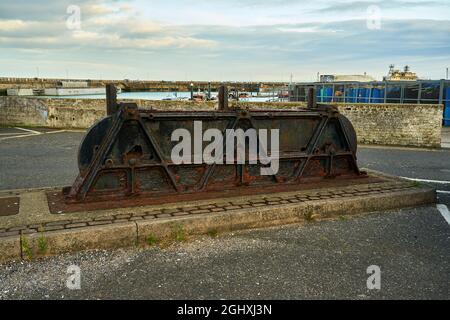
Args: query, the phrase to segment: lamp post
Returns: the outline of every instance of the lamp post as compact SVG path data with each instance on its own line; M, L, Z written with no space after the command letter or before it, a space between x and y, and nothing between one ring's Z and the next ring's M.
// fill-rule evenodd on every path
M190 87L191 100L193 100L193 92L194 84L192 83L191 82Z

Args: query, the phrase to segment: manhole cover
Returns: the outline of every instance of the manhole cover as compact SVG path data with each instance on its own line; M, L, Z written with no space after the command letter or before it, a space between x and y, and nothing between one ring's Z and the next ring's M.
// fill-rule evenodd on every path
M6 198L0 198L0 216L8 216L15 215L19 213L19 208L20 198L18 197L8 197Z

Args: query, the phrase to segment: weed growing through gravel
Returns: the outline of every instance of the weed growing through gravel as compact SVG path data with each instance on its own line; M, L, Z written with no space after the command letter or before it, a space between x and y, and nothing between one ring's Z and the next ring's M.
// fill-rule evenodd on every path
M38 248L40 253L42 254L46 254L48 249L48 245L47 240L44 234L45 233L41 233L40 237L38 239Z
M174 234L175 236L175 240L178 242L182 242L186 241L186 233L184 229L183 225L179 224L175 226Z
M29 245L27 237L23 235L21 235L21 243L22 251L25 255L28 260L32 260L33 256L32 250L31 249Z
M218 233L217 229L212 229L207 232L207 233L209 236L215 238L213 237L217 237Z
M313 213L311 212L307 212L309 213L305 213L304 216L305 220L309 222L314 221Z
M146 241L149 246L153 246L157 244L159 242L156 236L150 233L147 237L146 240Z

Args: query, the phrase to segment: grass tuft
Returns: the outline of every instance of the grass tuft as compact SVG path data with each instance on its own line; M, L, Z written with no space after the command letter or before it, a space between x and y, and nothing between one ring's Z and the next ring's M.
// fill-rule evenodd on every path
M218 230L216 229L211 229L207 231L208 236L209 236L214 238L218 236Z
M177 224L174 229L174 237L177 242L182 242L186 241L186 231L184 230L184 226L180 224Z
M307 212L309 213L305 213L304 216L305 220L309 222L315 221L314 220L313 213L311 212Z
M29 244L28 241L27 237L25 235L21 235L21 243L22 251L25 255L28 260L32 260L33 258L33 254Z
M44 234L45 233L41 233L40 237L38 239L38 249L40 254L46 254L48 249L48 245L47 240Z
M159 241L157 237L154 235L150 233L147 237L146 239L146 243L150 246L152 246L157 245Z

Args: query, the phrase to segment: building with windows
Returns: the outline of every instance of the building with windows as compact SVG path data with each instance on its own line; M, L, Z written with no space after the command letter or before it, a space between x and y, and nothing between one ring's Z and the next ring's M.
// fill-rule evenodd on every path
M289 101L306 101L309 88L316 88L317 102L322 103L332 102L351 103L379 103L420 104L444 104L444 109L443 122L445 126L450 126L450 80L387 80L383 81L360 82L350 81L299 83L291 84L289 88Z

